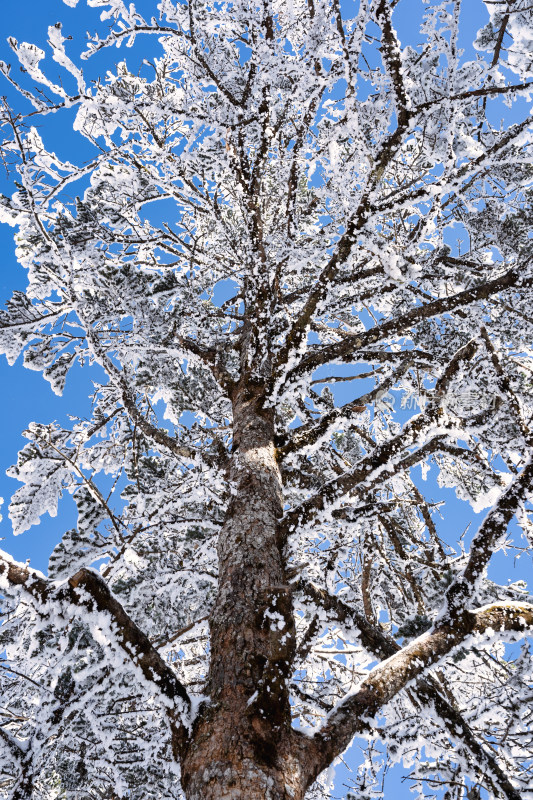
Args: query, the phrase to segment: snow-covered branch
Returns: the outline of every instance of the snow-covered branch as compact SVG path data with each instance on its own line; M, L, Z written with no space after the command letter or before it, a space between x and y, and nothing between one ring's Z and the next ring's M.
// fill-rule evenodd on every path
M155 690L166 699L177 756L187 737L186 723L190 707L189 695L170 667L152 645L144 632L139 628L112 594L104 580L95 571L84 569L80 570L66 581L58 584L46 580L40 573L14 561L8 554L1 552L0 557L0 580L4 588L10 590L14 587L22 587L30 598L37 603L38 613L46 613L47 608L54 607L57 613L66 617L73 612L82 616L101 615L109 621L115 640L129 660L139 668L145 680L152 684Z
M436 664L460 645L472 638L481 641L484 636L493 636L499 633L525 633L533 628L533 605L518 603L498 603L472 611L466 611L460 621L438 625L430 631L422 635L376 666L370 673L331 713L323 726L309 742L309 748L314 754L313 769L308 778L308 784L337 756L342 753L358 730L365 730L370 720L405 687L430 667Z

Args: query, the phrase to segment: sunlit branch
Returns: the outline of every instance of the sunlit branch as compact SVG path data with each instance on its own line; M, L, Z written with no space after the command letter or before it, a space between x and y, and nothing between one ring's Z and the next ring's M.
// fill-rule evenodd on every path
M58 608L75 608L91 613L97 612L106 615L114 626L116 641L128 658L140 668L145 679L173 704L168 710L173 732L173 743L178 752L187 737L181 717L190 709L190 701L186 690L169 666L165 663L144 632L139 628L112 594L104 580L96 572L83 568L58 587L35 571L14 561L7 553L0 552L0 582L9 587L22 587L38 605L45 607L51 602Z
M410 115L407 109L407 101L401 73L398 44L390 22L390 15L386 2L382 0L377 8L377 16L382 18L384 48L383 53L384 61L395 88L398 106L398 123L396 128L381 144L378 152L374 158L374 166L355 212L346 222L345 230L336 246L335 251L322 271L313 289L287 335L284 343L276 355L274 366L274 373L287 362L290 356L300 345L306 335L312 317L321 301L326 297L331 283L340 268L351 254L357 232L363 228L368 218L371 208L370 197L388 165L396 154L409 123Z
M489 97L495 95L507 94L515 91L526 90L533 86L533 82L527 82L523 83L515 84L505 86L483 87L466 91L449 97L445 97L433 99L424 102L417 105L414 110L417 113L421 111L426 111L435 106L441 105L445 101L467 100L479 97Z
M19 742L7 731L0 726L0 739L8 749L13 763L17 768L18 773L11 789L11 796L12 800L27 800L31 795L33 791L33 753L27 742Z
M498 155L502 159L506 147L514 142L520 134L532 124L533 116L511 126L498 138L494 144L477 157L459 165L453 171L444 173L443 177L435 181L430 182L411 190L407 187L400 187L387 195L375 205L377 213L391 212L409 197L409 203L422 203L435 197L435 192L438 187L445 187L446 198L441 204L441 210L457 202L459 191L463 196L471 185L485 174L491 159ZM414 226L410 238L413 239L418 230L418 226ZM419 225L424 215L422 215L418 223Z
M86 328L87 338L97 358L106 371L110 379L117 386L124 406L130 418L146 436L170 451L179 458L194 459L198 452L195 448L183 444L180 440L170 436L167 432L151 423L138 407L132 391L127 382L124 373L113 362L109 356L102 348L95 330L87 323Z
M473 636L477 638L486 633L503 632L526 633L533 627L533 605L508 602L492 604L476 610L465 612L460 621L456 620L452 624L444 623L423 634L375 667L353 692L349 693L328 717L323 727L309 741L308 748L312 753L312 771L308 778L308 785L331 761L345 750L356 733L366 727L366 721L373 717L409 683Z
M491 361L497 376L498 382L498 387L502 393L507 396L510 408L513 412L515 420L523 435L526 443L529 447L533 448L533 434L524 421L520 405L515 393L512 388L510 381L504 370L497 352L489 336L487 329L483 326L480 333L490 355Z
M0 725L0 739L10 752L12 758L16 761L18 766L21 767L25 751L23 743L19 741Z
M453 706L443 694L437 680L431 674L417 678L415 685L415 694L425 707L433 707L446 727L451 737L462 741L467 750L478 759L478 766L494 788L498 787L509 800L520 800L520 795L516 791L492 754L478 739L457 708ZM364 648L373 655L384 661L402 650L399 644L378 625L372 625L368 618L346 605L340 597L331 594L309 581L301 579L296 583L296 590L312 600L321 609L332 614L342 623L355 628ZM320 625L311 623L312 635L316 635L320 630ZM312 644L310 640L307 645L308 650Z
M372 457L368 457L353 469L346 472L340 477L332 479L317 493L286 514L280 526L280 532L284 539L298 527L306 525L319 513L331 508L345 496L352 492L352 498L365 496L374 488L395 475L409 469L424 460L430 455L439 451L443 443L444 433L439 433L431 438L424 444L402 458L394 460L400 450L408 446L401 436L390 441L384 446L376 450ZM335 516L335 509L331 514Z

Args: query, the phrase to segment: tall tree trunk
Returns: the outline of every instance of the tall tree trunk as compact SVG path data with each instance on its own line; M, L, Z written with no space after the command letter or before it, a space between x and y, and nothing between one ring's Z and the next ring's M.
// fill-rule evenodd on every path
M205 706L198 716L186 756L182 762L182 784L188 800L298 800L301 796L298 761L293 757L295 734L291 729L288 683L295 643L291 588L285 577L279 535L279 523L282 513L282 488L274 444L273 413L263 408L260 390L241 386L235 390L233 401L234 444L231 471L233 494L219 538L219 588L216 603L210 618L211 638L211 663L209 675L210 704Z

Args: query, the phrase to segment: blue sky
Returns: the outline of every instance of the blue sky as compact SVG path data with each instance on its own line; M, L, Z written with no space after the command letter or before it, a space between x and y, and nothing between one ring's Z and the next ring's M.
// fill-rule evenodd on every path
M75 524L75 507L70 497L63 498L57 518L43 517L41 524L18 537L13 537L7 513L9 498L19 484L5 475L5 470L16 461L17 451L26 443L21 434L31 421L46 423L56 420L67 423L69 413L81 416L89 413L89 395L92 387L90 369L79 367L70 375L63 397L56 397L40 374L24 368L20 360L12 367L8 366L4 357L0 357L0 497L4 497L3 520L0 524L1 547L23 561L29 558L33 566L46 571L48 556L63 532ZM97 9L88 9L82 0L76 9L69 8L60 0L27 0L23 3L2 0L0 59L15 64L16 59L5 41L8 34L20 41L33 42L46 49L47 27L60 20L63 24L63 34L74 36L68 51L72 57L83 48L85 31L100 27ZM80 161L91 156L91 146L71 130L74 111L69 111L43 119L41 133L46 143L64 159ZM444 538L452 543L470 525L467 542L481 516L476 517L470 507L456 499L453 490L437 487L434 467L425 486L434 500L446 499L445 520L437 521ZM24 289L26 276L14 257L13 230L0 225L0 304L4 303L15 289ZM132 49L104 51L83 65L87 77L101 75L109 67L125 58L133 68L158 45L153 39L139 38ZM469 53L477 29L486 23L488 16L482 0L464 0L460 45ZM422 0L401 0L395 23L402 41L416 43L418 22L421 18ZM531 562L499 553L493 560L492 576L502 582L528 576L531 572ZM390 784L390 797L409 797L407 784L400 784L399 779L405 770L396 770ZM157 13L155 0L142 0L136 3L138 9L149 17ZM1 77L0 95L7 95L17 109L21 107L21 101ZM0 170L0 193L9 194L13 189ZM492 107L494 115L510 114L503 105L495 102ZM52 77L59 70L48 57ZM346 402L340 393L336 400Z

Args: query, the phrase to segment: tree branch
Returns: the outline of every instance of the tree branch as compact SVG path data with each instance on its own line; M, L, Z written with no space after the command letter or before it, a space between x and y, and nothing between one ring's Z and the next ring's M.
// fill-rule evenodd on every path
M33 778L32 767L33 755L30 747L27 746L29 742L20 742L0 725L0 739L8 749L12 760L18 767L18 775L15 779L15 783L11 788L11 800L25 800L32 796L33 788Z
M527 82L523 83L508 85L509 86L482 87L478 89L468 90L449 97L444 97L428 100L418 105L415 109L416 113L427 110L444 102L467 99L472 99L478 97L487 97L493 95L506 94L513 91L526 90L533 87L533 82Z
M510 782L508 777L499 765L491 752L486 750L482 743L477 740L472 730L460 713L442 694L436 680L430 675L416 679L415 693L424 706L432 705L453 738L460 739L469 751L478 761L478 767L483 769L493 789L499 789L508 800L520 800L520 796ZM374 625L362 614L352 609L337 596L331 595L325 590L308 581L301 579L296 585L295 590L308 596L321 608L334 615L340 621L356 628L363 647L378 658L387 659L400 652L401 648L393 638L385 633L382 629Z
M302 448L316 443L320 439L326 437L332 427L342 421L351 418L353 414L362 412L379 397L383 395L396 384L399 379L415 364L416 359L407 357L400 363L399 367L373 389L344 405L334 408L322 416L319 421L305 424L294 430L289 441L279 448L279 455L285 456ZM347 379L351 380L358 376L354 376ZM326 378L320 380L326 382Z
M502 393L506 395L508 399L509 405L516 419L516 421L528 446L533 447L533 435L524 421L522 415L519 401L515 393L512 388L511 383L504 370L497 352L485 326L482 326L480 330L481 336L485 344L490 355L491 361L497 376L498 382L498 387Z
M382 39L381 50L384 62L392 84L394 95L399 128L405 129L409 121L408 99L402 73L401 54L399 43L392 24L390 3L386 0L381 0L376 10L376 19L382 30Z
M104 580L94 571L84 568L57 587L38 572L16 562L6 553L0 550L0 585L23 587L28 594L40 604L56 603L60 605L64 603L89 613L103 613L111 619L117 642L130 661L142 671L144 678L172 703L168 710L172 733L174 755L178 755L187 738L187 731L182 719L190 711L191 703L186 689L150 642L145 633L139 628L112 594Z
M368 719L373 717L410 682L466 641L471 635L480 636L486 632L507 631L523 633L533 628L533 605L517 603L495 603L472 612L467 610L460 621L456 620L452 623L443 623L417 638L373 669L352 694L348 694L328 717L324 725L307 743L306 786L310 785L319 773L344 751L358 731L366 729Z
M478 585L500 538L506 533L507 527L524 497L533 486L533 460L530 460L519 474L501 495L498 501L488 513L473 539L470 549L470 557L462 574L455 579L448 589L446 595L446 606L444 614L445 618L455 619L463 614L467 603L474 596Z
M117 367L109 356L102 348L95 330L78 314L85 330L87 340L91 347L95 356L108 375L110 380L116 385L127 413L130 418L146 436L173 453L176 457L194 459L198 454L195 448L185 445L178 439L171 436L164 430L152 424L142 413L137 406L134 395L127 382L124 372ZM208 460L208 455L204 452L203 457Z
M23 759L25 752L23 745L24 743L19 741L0 725L0 739L10 751L12 758L16 760L20 767L22 765Z
M390 318L384 322L366 331L348 336L338 342L320 347L302 358L300 363L287 372L284 383L287 384L322 365L334 360L344 361L353 359L356 352L389 337L411 332L414 326L423 320L438 316L474 302L485 299L499 292L512 287L528 287L533 285L533 277L524 278L523 268L513 268L497 278L447 297L435 299L423 305L417 306L398 316Z
M276 357L273 370L274 374L287 362L290 356L304 341L309 323L319 304L326 296L331 283L340 267L349 257L358 232L363 228L368 219L371 208L371 195L400 146L403 136L409 125L410 115L401 69L400 52L396 35L392 27L389 8L386 0L381 0L376 11L376 18L382 29L382 51L384 63L393 85L396 99L397 125L381 144L356 211L346 222L345 231L338 241L335 251L322 271L297 318L288 333L285 340Z
M375 480L384 480L401 470L410 467L437 449L444 437L441 431L416 450L399 460L398 455L407 448L415 445L417 440L438 418L442 413L441 403L453 378L459 371L463 362L471 360L478 349L477 341L471 340L456 352L437 382L426 410L409 421L400 433L377 447L350 470L327 482L320 491L286 514L281 528L285 536L315 512L322 510L348 492L364 484L364 489L367 493Z

